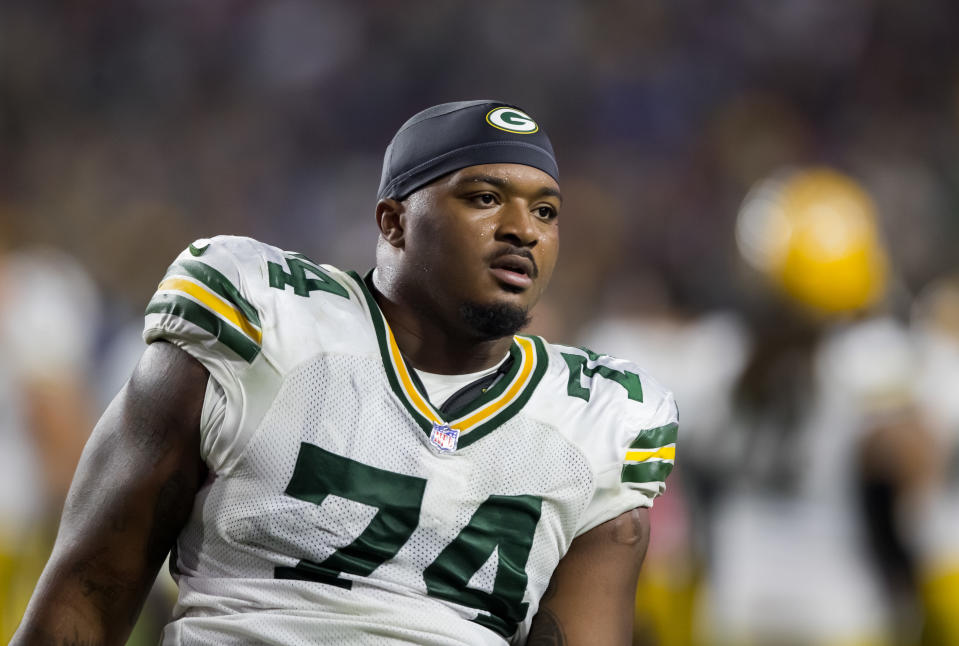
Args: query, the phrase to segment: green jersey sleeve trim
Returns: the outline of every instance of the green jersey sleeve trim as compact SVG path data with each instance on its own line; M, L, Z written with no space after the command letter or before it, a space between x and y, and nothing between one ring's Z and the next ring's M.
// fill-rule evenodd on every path
M678 423L672 423L659 427L642 431L637 437L629 446L630 449L656 449L676 442L678 435Z
M261 347L242 332L234 328L228 323L204 307L184 296L170 293L156 293L146 308L146 315L154 314L169 315L178 317L204 330L248 363L252 363L260 352Z
M242 296L240 292L227 277L209 265L199 261L185 259L174 263L168 268L165 278L186 275L202 283L215 293L238 309L246 319L258 327L262 326L256 308Z
M637 483L664 482L667 477L673 468L673 462L658 461L624 465L621 476L621 481L625 483Z

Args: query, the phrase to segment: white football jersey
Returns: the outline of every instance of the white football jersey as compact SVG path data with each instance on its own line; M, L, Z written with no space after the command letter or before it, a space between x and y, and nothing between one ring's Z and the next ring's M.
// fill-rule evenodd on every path
M163 632L163 643L368 644L403 643L446 645L522 643L552 573L576 536L632 508L652 505L674 463L677 417L673 396L632 363L577 348L552 345L535 336L514 336L506 371L476 399L443 416L439 402L431 402L407 363L363 278L247 238L219 237L193 243L171 266L147 308L144 339L171 341L199 360L211 374L201 425L201 453L210 470L170 562L180 589L173 620Z

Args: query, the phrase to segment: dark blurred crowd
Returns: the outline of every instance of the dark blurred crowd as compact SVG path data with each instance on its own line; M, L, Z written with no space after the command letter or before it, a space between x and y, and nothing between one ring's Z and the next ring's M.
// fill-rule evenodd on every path
M957 430L916 430L902 420L927 416L919 387L932 371L918 358L871 367L874 357L899 353L899 342L869 326L854 342L834 341L821 317L813 323L780 303L736 245L737 218L752 187L791 168L829 167L851 179L869 198L889 261L879 311L913 336L917 298L959 270L959 5L948 0L614 1L368 2L215 0L45 2L6 0L0 5L0 442L9 464L0 486L19 493L0 499L0 586L6 586L0 638L8 635L43 554L83 438L142 350L136 333L144 307L170 260L194 238L223 233L248 235L341 267L363 270L372 264L376 232L373 211L383 150L398 125L430 104L476 97L517 103L544 125L558 154L564 197L562 255L551 291L534 318L533 330L555 341L629 347L650 355L650 371L676 390L683 419L691 419L696 437L685 468L682 439L675 486L662 502L659 547L651 553L638 611L641 644L727 643L732 644L947 644L927 629L930 605L959 603L959 596L923 597L919 545L936 541L894 527L901 500L932 500L935 485L887 466L890 453L930 472L929 457L902 449ZM753 521L740 505L715 500L753 436L723 435L719 422L803 428L808 421L789 407L817 388L815 360L821 348L829 360L895 376L880 385L855 373L835 388L870 397L893 381L910 394L871 401L855 422L825 406L869 441L848 449L846 471L856 471L858 527L878 550L883 601L895 609L879 630L824 642L781 625L744 633L750 594L771 598L758 584L749 593L723 588L735 557L718 545L751 541L715 518L718 509L740 527ZM796 443L787 438L760 453L772 461L755 481L772 490ZM711 629L719 604L704 601L711 590L727 595L726 632ZM718 467L698 456L733 452ZM794 394L779 402L768 384ZM684 391L704 409L686 409Z

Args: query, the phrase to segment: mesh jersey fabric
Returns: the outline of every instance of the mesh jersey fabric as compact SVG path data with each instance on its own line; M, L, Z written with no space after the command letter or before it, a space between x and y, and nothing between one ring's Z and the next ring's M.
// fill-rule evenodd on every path
M503 644L522 643L554 569L576 536L630 509L649 505L663 490L675 453L676 408L670 393L632 363L527 337L514 337L515 366L486 402L448 422L463 429L456 450L444 451L431 441L429 417L436 411L389 357L391 332L359 277L246 238L220 237L196 242L172 264L147 309L144 339L172 341L203 363L211 375L202 421L201 454L211 473L177 542L173 567L180 591L172 622L164 630L163 643Z

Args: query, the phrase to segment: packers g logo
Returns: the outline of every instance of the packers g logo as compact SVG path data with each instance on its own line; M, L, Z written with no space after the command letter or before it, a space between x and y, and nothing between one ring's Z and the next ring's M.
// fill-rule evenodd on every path
M500 107L494 109L487 113L486 118L487 123L496 128L505 131L518 134L531 134L537 132L539 128L535 121L528 115L522 111L514 108L506 107Z

